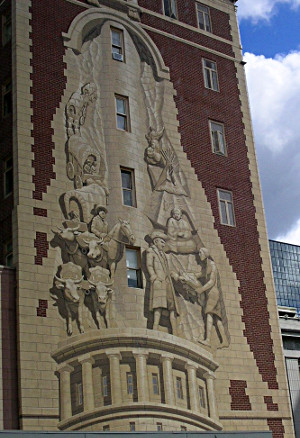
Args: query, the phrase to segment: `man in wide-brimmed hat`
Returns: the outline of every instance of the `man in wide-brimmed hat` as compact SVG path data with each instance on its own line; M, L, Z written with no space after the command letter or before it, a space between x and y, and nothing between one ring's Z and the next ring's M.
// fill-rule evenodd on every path
M178 312L175 293L172 282L171 275L166 255L163 250L167 240L169 237L160 231L154 231L148 236L152 244L146 252L146 264L148 272L150 276L151 287L150 288L150 303L149 310L154 312L154 318L153 329L158 331L158 328L163 309L169 310L169 316L173 334L177 336L177 318Z
M96 205L94 209L94 217L91 222L91 232L93 233L99 238L105 239L108 233L108 225L105 219L108 211L107 210L105 206L101 205Z

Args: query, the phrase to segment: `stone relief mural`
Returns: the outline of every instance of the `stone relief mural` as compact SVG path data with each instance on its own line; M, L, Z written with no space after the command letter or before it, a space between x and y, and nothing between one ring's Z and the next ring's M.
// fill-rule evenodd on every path
M159 330L164 326L169 328L169 333L210 347L213 329L219 340L218 348L227 347L230 343L220 277L217 267L195 225L195 211L185 173L164 124L165 80L160 80L155 72L153 59L147 59L151 54L136 35L133 42L139 54L141 70L138 79L144 98L144 108L147 118L147 125L139 128L144 131L145 144L143 148L145 169L148 173L151 191L144 213L145 219L145 237L148 247L143 254L143 271L146 279L144 313L148 329ZM67 335L73 335L72 321L76 321L80 333L84 333L83 310L92 318L94 328L105 329L118 326L119 320L114 311L114 303L117 299L114 289L116 268L123 255L125 245L134 245L137 240L128 220L120 219L112 225L107 221L109 192L109 170L107 165L105 141L101 108L101 76L99 72L101 63L101 25L84 46L81 54L76 57L80 79L77 90L72 93L65 106L66 177L74 183L74 188L61 195L60 204L65 220L62 225L53 229L54 237L51 245L60 249L62 262L54 278L54 288L60 313L66 319Z

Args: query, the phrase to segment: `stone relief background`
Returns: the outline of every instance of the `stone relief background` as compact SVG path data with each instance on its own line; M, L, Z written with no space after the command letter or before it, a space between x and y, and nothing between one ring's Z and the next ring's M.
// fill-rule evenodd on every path
M67 50L67 75L71 77L64 98L65 104L58 115L64 126L66 171L65 176L74 186L61 195L59 202L63 221L53 228L52 246L57 252L57 264L51 291L60 315L65 321L67 334L98 328L102 330L112 327L146 327L165 331L206 346L227 347L230 341L219 263L215 263L211 250L214 242L205 241L202 237L200 209L210 208L203 194L201 208L197 210L197 190L202 190L201 183L196 188L194 173L181 148L177 132L176 109L173 99L174 89L170 81L160 78L150 51L141 39L118 23L103 20L84 37L81 53ZM143 289L128 288L124 252L125 245L141 248L141 266L143 273ZM135 169L137 208L123 206L121 202L120 166ZM122 132L116 129L114 99L115 94L129 97L131 132ZM124 31L126 63L114 62L111 70L111 24ZM227 264L226 255L218 258Z

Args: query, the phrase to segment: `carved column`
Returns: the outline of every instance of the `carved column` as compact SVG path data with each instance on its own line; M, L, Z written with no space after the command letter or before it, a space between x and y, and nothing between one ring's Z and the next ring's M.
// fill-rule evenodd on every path
M149 401L149 388L148 384L147 365L147 360L148 354L144 352L133 352L136 362L136 373L137 379L138 397L138 401L141 402Z
M214 387L214 383L215 377L212 372L208 372L203 375L203 376L206 380L208 396L209 412L210 417L215 420L218 420L217 410L216 403Z
M94 393L92 373L92 366L94 363L94 359L89 355L85 355L78 360L82 367L82 379L83 395L84 407L84 411L89 411L94 409Z
M72 371L74 371L74 368L67 364L63 365L57 370L60 376L60 409L61 421L70 418L72 415L71 392L70 377Z
M195 365L187 363L185 367L187 371L188 377L188 381L189 393L191 410L195 411L199 411L200 409L199 397L197 381L196 372L197 369Z
M168 356L162 356L161 359L162 364L163 368L163 378L164 384L165 400L166 404L175 405L175 397L174 384L173 375L172 364L174 357Z
M109 359L110 365L110 376L111 394L112 404L122 403L121 375L120 370L120 361L121 357L120 353L116 352L106 352L107 355Z

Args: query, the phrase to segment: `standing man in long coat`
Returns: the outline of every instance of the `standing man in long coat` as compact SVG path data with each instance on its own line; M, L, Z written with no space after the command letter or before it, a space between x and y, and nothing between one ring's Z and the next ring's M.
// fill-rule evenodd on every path
M168 239L166 235L160 231L155 231L149 236L153 244L146 250L146 264L148 272L150 276L150 311L153 311L154 317L153 329L157 331L159 325L163 309L168 310L173 335L177 335L177 317L179 313L177 306L175 293L167 258L163 250Z

